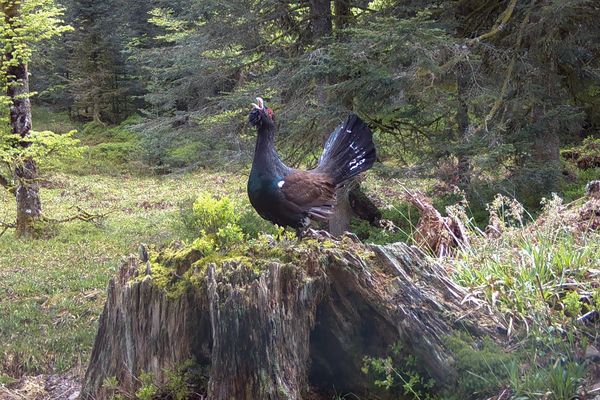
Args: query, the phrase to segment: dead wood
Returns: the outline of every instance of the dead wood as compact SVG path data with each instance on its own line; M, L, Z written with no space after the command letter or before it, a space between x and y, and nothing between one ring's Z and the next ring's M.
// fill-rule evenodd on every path
M443 388L453 387L457 379L453 354L446 344L445 338L459 331L478 337L495 333L497 322L480 305L469 300L466 291L453 284L441 267L426 260L420 251L400 243L386 246L365 246L356 242L356 237L344 237L342 241L307 239L299 243L273 243L278 250L276 258L257 255L251 245L248 250L252 265L233 258L198 268L197 255L192 252L169 270L167 264L156 266L156 261L170 258L162 254L152 258L153 266L131 255L123 264L118 277L110 281L105 305L82 391L82 399L106 399L113 393L103 382L114 376L122 393L133 393L140 385L139 377L144 372L151 372L158 386L168 381L168 373L190 358L205 374L203 380L198 378L196 392L215 400L236 399L315 399L316 393L332 393L331 389L388 399L373 386L373 379L361 372L364 356L383 357L389 354L391 346L400 343L405 351L418 359L420 368ZM174 294L164 287L165 276L181 291Z
M414 239L419 247L440 257L449 254L453 248L458 247L464 248L469 246L469 240L467 231L463 224L458 218L452 217L443 217L438 210L436 210L431 201L423 194L417 191L413 192L405 189L405 197L408 202L417 208L420 214L420 219L415 229Z

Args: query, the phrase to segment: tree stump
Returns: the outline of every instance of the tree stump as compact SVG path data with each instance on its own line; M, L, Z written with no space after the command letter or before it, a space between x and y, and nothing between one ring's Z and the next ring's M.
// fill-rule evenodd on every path
M239 254L206 264L192 251L180 251L183 256L176 261L161 253L146 264L132 255L122 266L119 276L110 282L106 302L82 391L82 399L105 399L112 391L105 383L110 379L118 383L119 391L130 394L140 387L140 374L149 372L158 386L165 384L170 372L189 359L206 372L206 380L198 379L195 397L214 400L245 399L330 399L332 387L338 392L352 392L366 398L377 391L372 378L361 372L364 356L384 357L397 342L419 361L420 367L442 387L452 387L457 379L452 352L443 338L458 331L465 331L475 338L495 333L496 320L466 300L467 292L451 282L442 267L428 261L419 250L400 243L386 246L362 245L354 236L345 236L340 242L322 238L276 242L259 246L251 244ZM322 398L316 393L330 393Z

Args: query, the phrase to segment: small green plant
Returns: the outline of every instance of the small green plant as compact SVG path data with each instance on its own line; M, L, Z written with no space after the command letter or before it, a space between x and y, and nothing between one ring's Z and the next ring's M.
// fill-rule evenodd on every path
M564 311L566 315L572 317L576 317L580 314L583 304L580 300L580 295L575 291L569 291L566 295L562 300L564 307Z
M208 371L206 367L199 366L194 360L190 359L183 362L177 366L174 370L166 371L167 382L165 386L160 390L162 397L174 400L186 400L194 393L205 392L208 384Z
M210 193L202 193L195 201L193 205L193 211L194 221L199 231L204 231L205 233L214 234L224 225L229 224L237 224L239 217L236 213L232 202L229 197L214 198Z
M120 393L119 384L116 376L112 376L104 379L102 386L104 390L106 390L109 400L125 400L124 394Z
M140 400L152 400L158 392L158 388L154 382L154 377L150 372L145 372L139 375L139 379L141 383L141 387L135 392L135 396Z
M434 380L425 376L417 367L417 359L412 355L403 354L401 345L397 344L392 350L391 355L387 357L364 357L362 371L366 374L372 373L375 377L374 384L377 386L396 393L400 388L403 395L415 400L429 400L436 399L436 396L432 394L435 384Z
M179 217L177 224L186 238L192 240L202 235L195 245L197 249L204 251L219 248L226 249L234 244L247 239L255 239L264 234L275 236L280 234L278 227L260 217L250 206L247 202L233 202L227 195L217 198L205 193L195 198L189 198L182 200L178 203Z

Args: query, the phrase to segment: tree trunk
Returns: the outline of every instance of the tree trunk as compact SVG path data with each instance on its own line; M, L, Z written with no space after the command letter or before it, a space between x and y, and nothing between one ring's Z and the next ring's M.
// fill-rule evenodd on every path
M15 166L15 179L16 185L15 192L17 207L16 236L29 236L34 234L35 223L41 216L41 203L39 195L39 187L37 181L37 168L35 160L29 158L23 160L22 164ZM13 134L17 134L24 138L28 136L31 129L31 108L29 95L29 78L26 64L17 64L7 68L8 81L7 96L11 99L10 110L10 122ZM19 3L15 2L9 6L3 3L6 24L12 29L18 28L14 21L19 17ZM8 61L13 59L12 48L4 55ZM21 142L21 146L27 146L27 142Z
M37 182L37 165L33 159L27 158L23 163L15 169L15 174L17 185L15 191L17 209L16 220L16 236L18 237L35 235L35 223L41 218L42 214L41 201L39 195L39 186Z
M559 182L561 169L560 158L560 138L556 127L549 124L540 123L543 111L540 105L533 105L530 114L530 127L533 127L531 150L517 174L516 179L517 187L517 191L521 200L527 208L538 208L542 197L548 197L550 194L559 190Z
M311 26L312 28L313 42L317 41L331 35L332 31L331 0L310 0Z
M350 0L334 0L334 20L335 28L338 30L346 28L350 23L353 16L351 10L352 5Z
M354 216L367 221L373 226L377 225L382 216L381 212L377 207L361 190L360 184L356 181L352 181L338 191L337 196L337 203L335 207L333 215L329 218L329 232L336 236L340 236L345 232L350 230L350 225L352 217Z
M329 217L329 231L332 235L339 236L345 232L350 230L350 224L352 216L352 208L350 203L349 194L352 189L357 184L353 181L349 182L343 187L338 190L336 195L337 199L333 214Z
M456 121L457 125L457 142L467 144L470 138L468 136L470 125L467 100L468 94L468 86L470 70L468 65L464 62L458 64L456 73L457 95ZM457 153L458 165L458 186L465 191L469 188L471 181L472 167L469 155L465 152L471 149L463 149Z
M416 357L420 369L435 380L440 388L452 388L457 379L453 355L444 338L461 330L476 338L489 334L497 322L464 300L468 293L451 283L441 266L426 261L419 251L402 244L365 246L349 235L337 243L320 238L288 243L271 243L268 248L277 248L279 258L256 256L246 263L234 258L200 268L196 257L169 263L147 265L132 256L121 268L119 277L111 281L82 391L82 399L107 399L116 391L130 395L141 386L140 375L149 371L158 387L165 387L177 366L193 358L196 371L204 371L193 381L195 398L248 400L331 399L334 393L354 393L362 398L398 398L374 387L372 378L360 371L365 356L384 357L390 353L391 346L401 344L404 353ZM117 388L105 384L109 378L116 378ZM259 248L249 247L247 254L259 254ZM165 287L165 277L171 282Z
M361 186L359 184L349 192L349 197L350 205L355 216L359 218L368 221L372 226L377 226L382 217L382 213L369 197L361 190Z

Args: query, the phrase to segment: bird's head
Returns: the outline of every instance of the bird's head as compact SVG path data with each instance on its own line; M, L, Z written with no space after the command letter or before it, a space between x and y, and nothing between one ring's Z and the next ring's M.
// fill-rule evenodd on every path
M253 108L249 115L249 123L254 126L258 126L268 123L272 124L274 120L274 114L272 110L266 106L263 99L259 97L256 98L257 103L252 103Z

